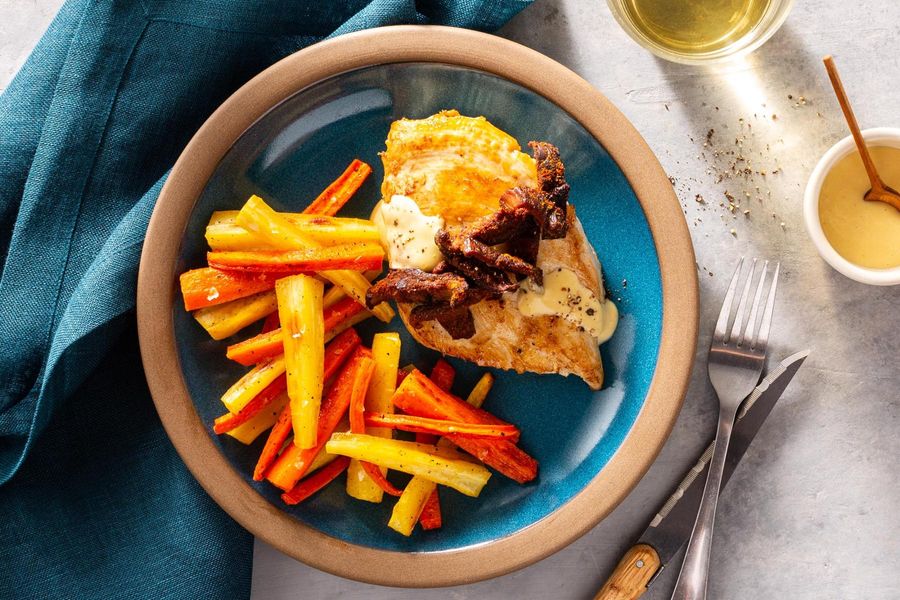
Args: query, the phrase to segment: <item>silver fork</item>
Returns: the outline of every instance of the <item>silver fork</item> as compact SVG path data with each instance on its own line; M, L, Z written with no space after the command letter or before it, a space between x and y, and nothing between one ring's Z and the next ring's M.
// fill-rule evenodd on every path
M697 600L706 598L709 561L717 503L729 443L736 415L741 403L752 391L757 384L765 362L767 344L773 315L780 264L776 263L758 332L756 327L770 261L764 261L759 275L752 306L744 328L744 319L752 283L756 274L757 259L753 259L749 274L744 285L730 333L727 328L731 319L734 298L743 269L744 259L741 258L728 289L719 315L709 353L708 366L710 380L718 396L720 405L717 434L701 503L679 576L672 596L672 600Z

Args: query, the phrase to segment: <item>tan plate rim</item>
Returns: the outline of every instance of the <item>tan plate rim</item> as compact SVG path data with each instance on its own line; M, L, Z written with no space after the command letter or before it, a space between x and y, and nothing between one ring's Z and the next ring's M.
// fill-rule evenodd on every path
M565 547L593 527L624 499L650 466L670 432L682 404L692 368L698 325L698 285L691 239L679 203L665 172L640 134L606 98L576 74L542 54L502 38L467 30L436 26L394 26L353 33L316 44L283 59L246 83L216 110L185 148L164 185L149 224L138 276L137 315L142 358L150 390L165 429L188 468L215 501L246 529L286 554L319 569L356 580L390 586L431 587L462 584L498 576L529 565ZM644 210L656 246L662 281L663 305L662 331L657 366L644 404L627 438L604 468L579 493L552 514L507 537L455 550L426 553L402 553L354 545L331 537L302 523L266 500L244 481L214 445L196 412L185 385L176 349L172 308L176 300L176 262L183 232L193 207L216 166L238 137L269 109L300 90L339 73L374 65L401 62L437 62L473 68L500 76L545 96L577 119L609 152L632 186Z

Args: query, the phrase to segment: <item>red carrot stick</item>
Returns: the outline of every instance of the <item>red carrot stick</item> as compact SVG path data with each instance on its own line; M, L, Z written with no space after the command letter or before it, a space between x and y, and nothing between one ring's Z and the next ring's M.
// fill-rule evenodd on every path
M370 380L375 368L374 360L370 359L368 363L358 369L353 389L349 410L350 429L352 433L366 433L366 428L364 416L364 404ZM376 485L390 495L399 496L403 493L390 483L376 465L361 460L362 467Z
M438 487L436 487L426 501L419 518L419 522L424 530L432 530L441 528L442 524L442 515L438 491Z
M333 216L338 212L361 186L372 170L370 166L355 158L345 171L316 198L303 212L309 214L319 214Z
M424 530L431 530L440 528L442 524L442 513L437 486L426 501L419 519L420 524ZM445 391L450 392L456 375L455 369L444 359L440 358L433 367L429 378L439 387ZM438 441L438 436L420 433L416 433L416 441L420 443L434 444Z
M490 439L505 439L516 443L519 437L519 431L514 425L508 424L504 425L441 420L402 414L365 413L364 418L365 427L382 427L416 433L431 434L437 436L454 434L465 437L472 437Z
M340 456L308 477L302 480L294 487L289 491L284 493L281 497L284 502L290 505L295 505L305 500L315 493L320 490L340 475L349 465L350 459L344 456Z

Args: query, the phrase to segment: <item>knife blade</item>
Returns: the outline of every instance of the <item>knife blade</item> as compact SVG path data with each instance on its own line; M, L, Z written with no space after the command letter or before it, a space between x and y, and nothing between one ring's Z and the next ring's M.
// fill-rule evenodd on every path
M625 554L610 577L595 597L595 600L633 600L642 596L669 561L689 539L700 503L713 446L712 440L694 466L689 470L637 541ZM738 415L729 448L724 471L723 488L758 431L810 352L806 349L787 357L767 375L744 402Z

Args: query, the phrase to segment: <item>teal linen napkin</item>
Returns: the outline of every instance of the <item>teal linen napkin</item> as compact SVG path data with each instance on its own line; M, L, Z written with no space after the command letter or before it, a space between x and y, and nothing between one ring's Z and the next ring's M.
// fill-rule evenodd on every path
M192 135L213 110L244 82L282 57L326 37L374 26L403 23L435 23L489 30L499 27L531 0L194 0L68 0L16 78L0 97L0 477L0 598L229 598L249 595L252 538L210 501L188 473L164 433L150 399L137 350L134 310L137 265L149 216L169 168Z

